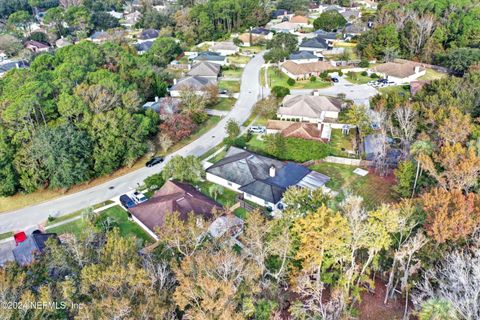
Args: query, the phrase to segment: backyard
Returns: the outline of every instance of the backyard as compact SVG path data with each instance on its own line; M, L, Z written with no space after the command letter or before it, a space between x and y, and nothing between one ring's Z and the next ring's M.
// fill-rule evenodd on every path
M141 240L144 244L153 243L153 240L142 228L132 221L128 220L127 212L119 206L114 206L99 213L96 222L98 228L105 221L109 218L110 226L118 228L123 237L133 236ZM87 222L82 216L80 218L71 222L52 228L48 228L48 232L53 232L58 234L71 233L77 236L81 234L82 229L84 229Z
M428 81L430 81L444 78L448 76L447 74L436 71L430 68L427 68L426 70L426 74L417 79L419 80Z
M268 68L267 80L270 88L272 88L275 86L279 86L286 87L292 89L318 89L325 88L331 86L331 82L324 81L317 77L316 81L313 82L309 80L300 80L296 81L294 85L290 86L287 82L289 78L287 75L282 72L277 68ZM261 75L261 82L263 77L263 83L265 83L264 71L262 68Z
M363 177L352 172L357 168L354 166L330 163L324 162L313 166L309 168L330 177L332 179L325 185L335 191L339 192L346 191L363 197L365 205L369 208L373 208L379 204L396 202L397 198L396 193L393 189L395 182L394 176L381 177L372 172ZM340 200L344 196L340 194L338 200Z
M355 151L356 129L350 129L347 135L343 134L341 129L332 129L331 136L330 144L332 148L331 149L331 155L335 156L344 157L352 157L352 151Z

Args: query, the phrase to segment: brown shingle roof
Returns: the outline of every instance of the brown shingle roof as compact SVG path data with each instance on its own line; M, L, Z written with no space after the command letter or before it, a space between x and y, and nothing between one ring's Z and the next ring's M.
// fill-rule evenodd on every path
M416 64L408 62L404 63L389 62L382 64L378 65L372 68L373 71L381 73L398 78L405 78L415 74L415 69L417 66ZM425 68L418 66L420 72L426 69Z
M338 112L341 110L342 102L338 99L330 97L324 96L298 95L287 95L283 100L282 105L283 106L279 108L278 113L279 114L287 116L299 116L312 118L316 118L321 116L323 112Z
M292 137L310 140L324 141L321 138L321 134L323 126L319 129L316 124L299 122L284 121L274 120L269 120L267 123L267 128L273 130L279 130L284 137Z
M293 16L290 20L291 23L303 23L307 24L309 23L309 19L308 18L304 16L296 15L297 16Z
M282 64L282 68L286 69L289 73L296 75L305 75L303 74L322 72L333 68L333 67L329 62L321 61L306 63L298 64L292 61L288 60Z
M215 209L219 210L221 205L203 194L190 185L176 181L167 181L164 186L153 195L149 200L130 209L131 214L143 223L147 227L154 232L156 228L161 227L164 223L166 215L171 214L175 212L179 214L179 218L183 220L187 219L190 212L202 216L206 219L210 219L213 217L212 212Z

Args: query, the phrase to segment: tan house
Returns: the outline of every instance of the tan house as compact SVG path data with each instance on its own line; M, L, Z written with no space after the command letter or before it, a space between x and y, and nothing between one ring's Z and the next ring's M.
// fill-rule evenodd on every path
M250 33L244 33L240 35L239 34L238 39L242 41L243 45L243 46L248 47L255 45L260 42L265 41L268 39L266 36L252 33L250 38Z
M373 67L370 71L381 75L388 79L389 81L393 81L397 84L406 84L411 82L426 74L426 69L420 65L413 62L403 62L405 63L397 62L388 62Z
M346 104L339 99L320 95L316 92L312 95L288 95L283 99L282 103L277 112L277 117L282 120L289 120L314 123L322 123L326 120L336 120L340 111Z
M309 26L309 20L307 17L298 15L294 15L290 20L290 23L293 23L298 25L302 27L306 27Z
M327 142L330 140L331 130L330 126L327 124L318 123L320 124L300 122L285 121L279 120L268 120L266 127L267 130L267 134L275 134L279 133L286 138L291 137L304 139L309 140L313 140L321 142Z
M288 60L282 64L280 68L282 72L283 72L288 76L296 80L301 79L308 79L313 76L319 76L323 72L334 68L330 62L321 61L305 63L298 63Z

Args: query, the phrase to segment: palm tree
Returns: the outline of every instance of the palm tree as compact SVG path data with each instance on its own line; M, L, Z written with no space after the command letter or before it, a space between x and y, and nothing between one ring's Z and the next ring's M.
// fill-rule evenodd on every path
M420 140L415 142L410 146L410 153L415 159L417 163L417 166L415 180L414 185L412 191L412 199L415 193L418 181L418 180L422 173L421 170L421 162L420 157L426 155L430 155L433 151L433 147L431 143L427 141Z
M435 298L434 299L430 299L424 302L421 309L418 313L418 320L455 320L459 319L457 316L455 311L449 302L443 299Z

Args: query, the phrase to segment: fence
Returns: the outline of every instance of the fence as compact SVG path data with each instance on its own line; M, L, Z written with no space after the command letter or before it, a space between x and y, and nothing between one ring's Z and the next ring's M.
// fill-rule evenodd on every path
M327 156L326 158L319 160L314 160L308 161L302 164L303 166L308 167L324 162L331 163L346 165L363 167L372 165L372 162L370 161L358 159L347 158L331 156Z

